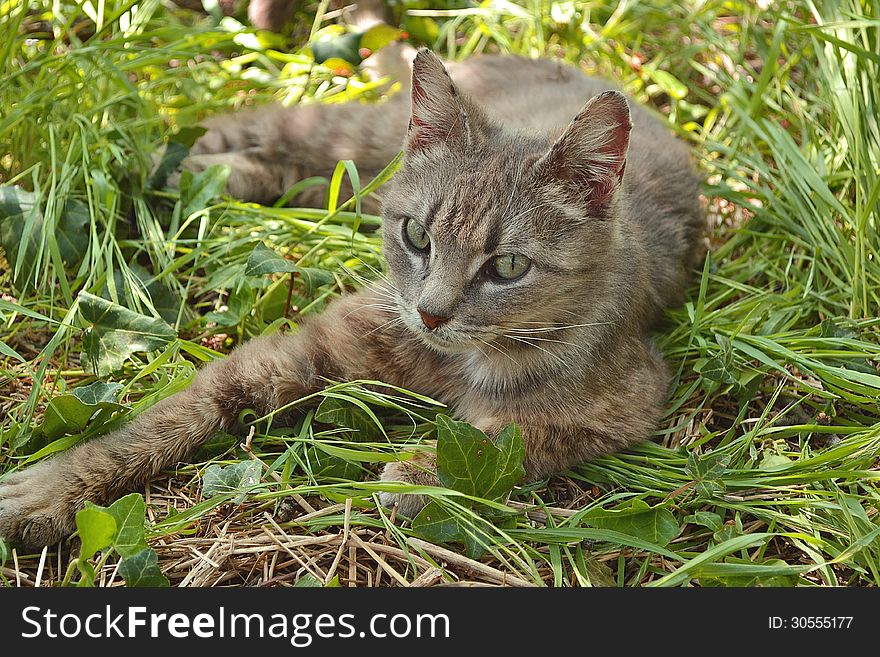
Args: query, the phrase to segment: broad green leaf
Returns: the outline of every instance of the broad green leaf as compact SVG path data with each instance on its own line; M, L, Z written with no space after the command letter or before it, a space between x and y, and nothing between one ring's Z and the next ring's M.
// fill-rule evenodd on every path
M245 276L259 277L272 273L297 273L297 282L305 286L308 295L319 287L333 282L334 278L330 272L315 268L298 266L292 261L284 258L271 249L267 247L262 242L257 244L249 256L245 269Z
M323 587L323 583L318 579L309 573L305 573L296 580L293 586L296 588L319 588Z
M728 384L732 383L736 380L723 360L717 357L706 359L700 359L696 361L693 368L695 372L700 373L704 379L721 384Z
M164 281L158 278L154 278L146 268L137 263L129 264L129 270L134 276L145 288L153 308L160 317L169 324L174 324L180 316L185 319L190 316L189 309L183 302L179 294ZM133 282L126 279L119 270L113 272L116 290L123 290L134 285ZM108 285L106 285L99 296L112 301ZM183 306L183 310L181 314L181 306Z
M503 500L525 475L522 463L524 458L524 444L518 427L512 424L505 428L494 442L480 430L464 422L459 422L442 415L437 415L437 474L443 486L476 497L494 501ZM448 507L441 505L437 500L433 500L413 518L412 528L426 539L438 542L462 542L469 557L478 558L484 550L483 545L491 542L484 529L479 526L480 520L467 518L465 514L456 514ZM464 506L482 514L492 525L499 527L508 525L513 516L508 517L472 500L456 500Z
M443 415L437 415L437 463L439 479L444 486L466 494L491 500L503 499L526 475L522 464L524 457L524 444L518 427L510 425L502 431L494 443L486 434L465 422L455 421Z
M707 528L714 532L719 531L723 526L723 521L721 517L718 513L707 511L697 511L691 516L687 516L684 520L685 523L691 522Z
M584 554L583 560L587 573L589 577L591 586L595 587L616 588L617 584L612 570L606 563L599 561L596 557L591 554Z
M88 325L83 338L84 362L99 376L104 376L121 368L125 360L134 353L152 351L163 347L176 338L176 331L161 319L148 317L86 292L80 292L78 296L81 317Z
M77 528L81 541L81 558L85 559L106 548L110 547L117 530L116 520L107 510L93 506L88 506L78 512L75 519Z
M847 328L838 326L831 318L825 318L820 324L820 336L826 338L855 338L858 336L856 332Z
M213 322L221 326L234 326L239 324L251 311L254 305L254 290L248 285L243 285L239 288L232 291L227 299L226 304L227 309L222 311L214 311L207 313L204 317L204 321L209 322Z
M695 452L689 452L685 471L695 480L694 490L700 498L712 498L725 490L725 485L722 476L730 463L731 457L728 453L714 452L699 458Z
M146 506L142 495L138 493L132 493L117 500L105 510L115 518L117 530L112 541L113 548L123 557L128 557L138 553L147 548L145 537Z
M270 273L293 272L299 270L294 262L281 256L261 242L259 242L250 254L246 263L245 272L245 276L262 276Z
M148 548L122 559L119 566L119 572L129 587L165 587L169 586L168 580L161 572L158 566L158 557L154 549Z
M316 446L308 446L303 457L313 476L318 477L333 478L348 481L359 481L363 479L364 470L354 462L345 458L333 454Z
M598 508L593 509L583 516L584 523L600 529L607 529L645 540L658 545L665 546L678 535L680 528L673 514L667 509L661 506L651 507L641 500L635 500L629 507L609 510Z
M202 172L196 173L186 170L182 172L179 184L180 194L181 216L186 217L207 207L211 201L223 193L231 170L228 165L213 165Z
M417 515L412 524L412 528L422 537L432 542L439 543L451 543L455 542L464 544L466 555L471 558L479 558L485 551L484 545L491 545L492 541L490 536L477 526L455 515L448 509L440 505L436 500L432 500Z
M113 382L107 383L100 380L88 385L78 387L72 390L72 394L85 404L94 405L107 402L117 404L116 400L119 392L123 387L121 384Z
M203 497L208 498L219 494L232 493L238 493L232 500L237 504L243 502L251 488L260 482L261 474L261 464L254 460L246 460L224 467L215 464L210 466L206 471L203 478Z
M351 429L352 433L351 438L357 441L372 441L382 439L383 435L381 427L361 408L336 397L325 397L319 406L315 414L315 421L339 428Z
M60 395L52 399L47 406L40 429L41 433L50 440L54 440L68 433L77 433L86 428L92 418L101 410L106 410L111 412L121 410L127 407L116 402L116 395L122 386L116 383L106 383L98 381L90 385L74 389L71 394Z
M117 500L108 507L102 507L87 501L84 510L92 513L87 518L104 518L109 517L112 521L112 531L109 537L98 550L111 547L122 557L127 557L138 553L147 548L145 537L146 506L142 495L138 493L132 493ZM83 556L90 556L93 552L87 553L83 551ZM78 513L77 518L78 528L80 523Z
M313 41L309 45L316 63L328 65L332 68L332 63L328 63L328 60L339 60L351 65L358 65L363 60L359 52L362 33L351 32L337 35L326 34Z
M0 186L0 243L14 272L13 284L19 292L32 283L38 256L43 249L44 217L38 205L38 195L15 186ZM72 198L67 200L51 232L58 246L58 251L64 263L71 268L81 261L89 245L89 232L86 228L90 221L89 209L81 202Z
M171 138L171 142L179 144L190 150L197 140L207 132L206 127L195 125L197 126L188 126L180 128Z
M776 453L768 449L762 450L762 457L757 467L762 470L771 470L782 467L788 466L792 464L792 460L786 456Z
M166 183L168 176L180 166L181 162L185 159L196 140L207 132L206 128L198 126L194 126L181 129L168 141L158 164L150 177L148 185L152 188L162 188Z

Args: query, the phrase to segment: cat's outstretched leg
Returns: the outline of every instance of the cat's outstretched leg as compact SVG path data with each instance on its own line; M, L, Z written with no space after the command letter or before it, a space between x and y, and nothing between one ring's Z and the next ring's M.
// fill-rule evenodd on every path
M308 347L294 337L274 336L250 341L227 358L208 365L198 374L190 387L156 404L123 428L104 437L87 442L24 470L7 476L0 483L0 536L26 548L35 548L61 540L75 529L75 515L87 500L104 505L127 491L138 488L165 468L172 467L184 460L219 429L234 429L239 411L248 408L265 413L306 393L315 383L309 381L311 364Z
M429 382L436 381L444 363L432 363L426 373L402 371L394 362L413 362L421 350L386 310L377 307L377 300L384 305L387 291L369 287L362 292L342 297L309 321L295 336L277 335L254 339L238 347L230 356L202 368L189 388L158 403L116 432L82 444L31 467L5 477L0 482L0 537L25 548L38 548L64 538L75 529L75 515L87 500L104 505L122 494L135 490L162 471L184 461L219 429L234 430L240 411L253 408L261 416L323 388L328 380L374 379L392 384L430 390Z

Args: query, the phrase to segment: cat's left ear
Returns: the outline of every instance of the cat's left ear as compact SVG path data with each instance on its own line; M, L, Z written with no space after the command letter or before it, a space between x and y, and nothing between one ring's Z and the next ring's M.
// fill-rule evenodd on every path
M603 216L623 178L630 133L632 126L629 108L625 96L617 91L606 91L592 98L570 124L548 152L535 164L540 179L545 182L560 183L575 196L576 200L583 201L590 216Z
M413 62L412 73L412 111L409 129L405 143L405 148L408 153L415 153L429 150L435 147L442 146L452 149L469 146L472 141L476 110L459 93L440 59L433 53L425 48L418 52Z

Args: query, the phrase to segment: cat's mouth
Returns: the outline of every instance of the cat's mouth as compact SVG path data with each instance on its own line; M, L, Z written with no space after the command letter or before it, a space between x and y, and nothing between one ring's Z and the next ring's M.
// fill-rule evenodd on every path
M444 326L438 329L430 330L426 327L418 316L410 313L402 313L405 325L414 334L427 346L442 353L455 354L468 353L478 349L479 341L466 333L458 330L453 326Z
M474 341L466 338L462 339L457 339L453 336L447 336L423 330L419 332L419 336L425 344L434 349L443 353L456 354L471 352L476 348Z

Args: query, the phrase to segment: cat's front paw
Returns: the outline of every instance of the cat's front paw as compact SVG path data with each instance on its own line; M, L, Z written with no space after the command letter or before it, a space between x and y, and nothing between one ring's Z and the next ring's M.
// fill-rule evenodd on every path
M27 550L38 550L47 545L52 545L69 536L75 530L75 515L79 505L64 493L63 472L51 460L7 476L0 483L0 537L14 546Z
M406 461L387 463L380 478L383 481L393 481L422 486L441 486L436 473L436 462L434 453L416 452L410 460ZM430 498L424 495L382 492L378 494L380 501L386 508L393 508L396 504L398 513L409 518L414 518L428 502Z

